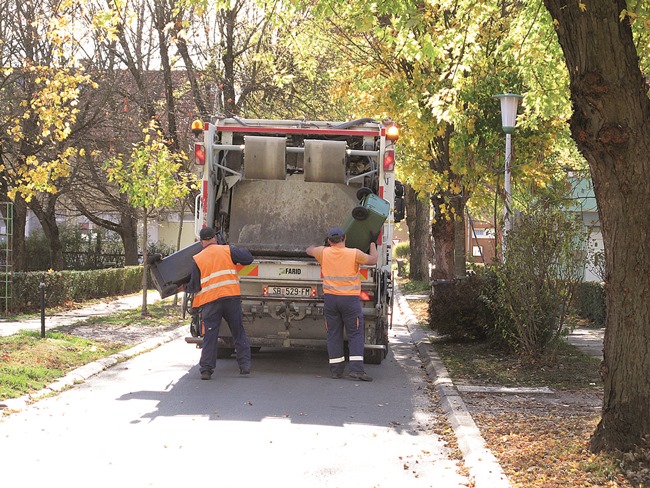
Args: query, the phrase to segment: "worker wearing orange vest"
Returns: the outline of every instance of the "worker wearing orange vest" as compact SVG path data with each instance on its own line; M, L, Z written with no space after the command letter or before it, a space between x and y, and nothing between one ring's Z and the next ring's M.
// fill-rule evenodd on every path
M376 244L372 241L368 255L360 250L345 247L346 235L340 227L334 227L328 231L327 237L329 246L311 246L305 250L307 254L316 258L321 265L323 278L324 310L330 370L332 378L342 378L345 366L344 341L344 329L347 333L349 350L349 377L365 381L372 381L372 377L365 373L363 365L365 335L363 313L360 299L361 289L360 265L375 265L378 259Z
M236 264L250 264L253 260L251 253L247 250L227 245L223 242L217 242L215 228L203 228L200 232L200 241L203 248L199 253L193 256L193 265L190 280L184 287L184 291L194 293L192 308L200 308L201 320L201 330L203 337L201 357L199 362L201 379L209 380L216 366L218 333L221 319L225 319L230 329L241 374L250 374L251 358L250 345L243 324L240 287Z

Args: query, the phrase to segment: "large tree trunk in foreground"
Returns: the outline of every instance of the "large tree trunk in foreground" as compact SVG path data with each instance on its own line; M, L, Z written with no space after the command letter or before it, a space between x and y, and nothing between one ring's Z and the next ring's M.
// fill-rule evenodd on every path
M620 449L626 451L644 444L643 438L650 435L650 246L650 213L647 209L650 193L650 104L647 95L648 87L641 72L628 19L620 19L621 12L626 8L625 0L590 0L581 6L580 2L565 0L543 0L553 18L571 78L571 95L574 111L571 121L572 134L590 166L599 208L606 259L606 302L607 314L602 375L604 382L604 400L601 420L592 438L591 451Z

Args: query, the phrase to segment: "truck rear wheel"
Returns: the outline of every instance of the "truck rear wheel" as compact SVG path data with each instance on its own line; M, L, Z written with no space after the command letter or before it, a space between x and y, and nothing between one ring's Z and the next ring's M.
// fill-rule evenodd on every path
M370 349L364 351L364 364L373 364L380 365L385 356L385 351L380 349Z
M381 349L369 348L364 350L364 363L371 364L381 364L382 360L387 356L388 350L388 338L387 323L384 318L379 318L375 324L373 337L369 338L371 344L381 345L385 347Z

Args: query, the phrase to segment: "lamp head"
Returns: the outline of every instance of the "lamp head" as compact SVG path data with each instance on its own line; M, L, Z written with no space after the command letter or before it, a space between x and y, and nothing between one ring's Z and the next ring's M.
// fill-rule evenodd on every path
M513 133L516 125L517 110L519 101L524 98L522 95L509 93L496 95L493 97L500 99L501 104L502 126L503 131L507 134Z

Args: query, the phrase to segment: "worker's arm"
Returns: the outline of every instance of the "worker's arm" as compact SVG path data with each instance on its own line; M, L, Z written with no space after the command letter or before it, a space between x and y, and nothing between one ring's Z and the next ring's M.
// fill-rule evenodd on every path
M254 258L248 249L238 248L234 246L230 246L231 254L231 258L233 263L247 265L253 263Z
M369 265L373 265L377 263L378 261L378 254L376 244L375 242L371 242L370 244L368 257L366 263L364 264Z
M321 254L323 246L314 246L312 245L307 248L305 252L309 255L313 257L317 257L317 254Z

